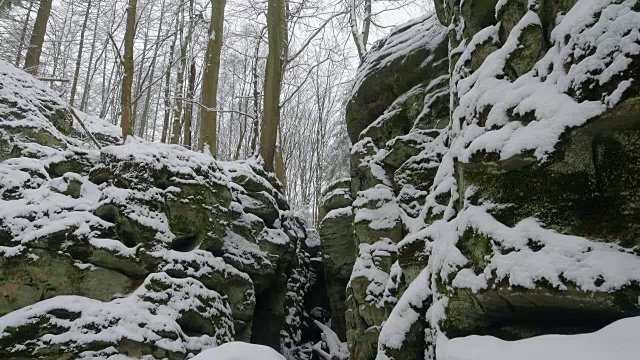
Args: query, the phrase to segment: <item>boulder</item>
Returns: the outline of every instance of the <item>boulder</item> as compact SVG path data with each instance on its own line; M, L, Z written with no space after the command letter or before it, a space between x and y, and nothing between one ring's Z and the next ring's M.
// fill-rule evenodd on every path
M398 98L420 84L425 87L433 80L446 73L446 61L441 61L447 57L446 28L439 24L435 15L430 15L418 19L398 27L388 36L376 44L366 56L359 67L357 77L353 87L351 99L347 104L347 112L346 119L349 136L353 144L357 141L361 132L376 120ZM398 131L408 131L411 127L411 123L406 115L394 118ZM417 107L411 105L420 99L416 98L404 104L405 112ZM393 130L394 124L386 128Z

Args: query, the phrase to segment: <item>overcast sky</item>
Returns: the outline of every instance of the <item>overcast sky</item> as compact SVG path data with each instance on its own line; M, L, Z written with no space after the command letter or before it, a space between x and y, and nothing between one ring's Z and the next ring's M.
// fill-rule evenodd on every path
M377 17L377 22L384 26L396 26L416 17L424 14L429 11L433 11L433 4L432 0L415 0L414 4L405 7L401 9L393 10L384 12ZM398 6L391 1L382 1L378 2L373 2L373 12L375 13L387 8L393 8ZM371 35L371 41L372 43L390 32L393 28L387 28L374 31Z

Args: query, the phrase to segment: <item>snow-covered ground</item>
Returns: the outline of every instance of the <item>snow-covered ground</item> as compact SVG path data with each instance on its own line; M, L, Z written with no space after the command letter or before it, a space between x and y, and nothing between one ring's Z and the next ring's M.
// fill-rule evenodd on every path
M269 347L265 346L240 342L229 342L218 347L206 350L196 356L191 360L284 360L285 358L274 350Z
M491 336L471 336L447 340L443 339L438 344L437 360L582 360L635 360L640 358L640 342L638 338L640 331L640 317L633 317L618 321L600 330L593 333L574 335L545 335L517 341L504 341Z

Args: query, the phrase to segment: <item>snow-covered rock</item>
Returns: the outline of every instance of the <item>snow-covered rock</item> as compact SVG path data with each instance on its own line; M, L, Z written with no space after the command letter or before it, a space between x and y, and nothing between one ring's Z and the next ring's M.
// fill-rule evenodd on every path
M316 340L311 338L312 320L308 313L317 303L307 303L309 287L322 268L312 267L310 251L318 258L319 244L308 245L305 223L291 213L276 176L264 172L255 160L220 163L207 154L187 150L180 146L146 142L130 136L123 145L117 128L101 119L77 113L100 147L90 140L63 101L43 83L6 63L0 62L0 355L3 359L44 358L156 358L183 359L205 348L236 340L266 344L296 359L309 358Z
M495 359L513 354L500 350L546 344L536 340L508 343L486 339L490 335L506 340L519 340L546 334L581 334L595 331L619 319L640 315L640 197L640 83L640 8L636 0L436 0L436 13L401 26L372 48L360 67L347 109L347 123L353 144L351 154L351 204L341 204L353 214L353 244L359 246L347 291L347 337L352 359ZM611 358L624 358L628 352L621 347ZM324 217L329 221L343 212L333 210ZM453 351L469 344L471 351ZM469 335L484 335L476 343ZM576 335L575 339L588 339L589 335ZM449 52L439 49L445 43Z

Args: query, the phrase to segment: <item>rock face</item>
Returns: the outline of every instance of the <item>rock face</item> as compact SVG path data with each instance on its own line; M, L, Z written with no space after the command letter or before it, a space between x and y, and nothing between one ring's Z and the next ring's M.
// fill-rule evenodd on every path
M436 14L407 23L374 46L361 65L347 109L347 123L352 142L351 210L353 217L354 266L346 289L346 333L352 359L436 359L436 340L478 334L512 340L553 333L573 334L593 331L621 318L640 315L640 254L637 250L640 240L640 3L635 0L608 1L436 0ZM331 245L336 240L330 235L321 239Z
M352 178L348 186L351 190L333 190L324 197L323 207L328 211L320 226L329 296L340 297L342 303L330 302L337 334L342 334L342 314L346 323L346 335L352 359L367 359L375 357L380 329L392 308L393 303L388 301L397 293L396 282L401 280L397 263L399 254L397 245L406 232L403 216L416 217L426 197L428 184L432 179L444 149L433 144L442 144L443 128L448 124L448 87L447 32L433 14L401 26L380 42L376 44L360 66L351 100L347 107L347 120L350 137L354 143L351 156ZM331 270L337 268L333 253L340 262L340 269ZM329 288L330 276L336 284ZM339 202L333 199L344 193ZM346 284L346 300L343 296Z
M0 357L4 359L43 358L47 359L104 358L117 354L133 357L182 359L207 347L234 340L249 341L273 347L291 359L310 358L311 320L308 309L324 306L310 291L325 290L315 282L325 274L319 260L319 241L309 241L304 222L290 213L279 182L251 161L224 163L178 146L141 142L131 137L125 145L119 145L118 129L95 118L81 115L89 129L103 146L100 150L91 148L73 123L64 103L48 87L6 63L0 63Z
M330 185L323 193L319 214L322 219L319 229L325 275L325 281L331 312L331 320L335 331L342 341L346 341L346 327L344 314L346 310L346 302L345 289L349 280L355 258L355 246L353 238L353 215L351 206L352 200L350 188L350 179L338 181Z

